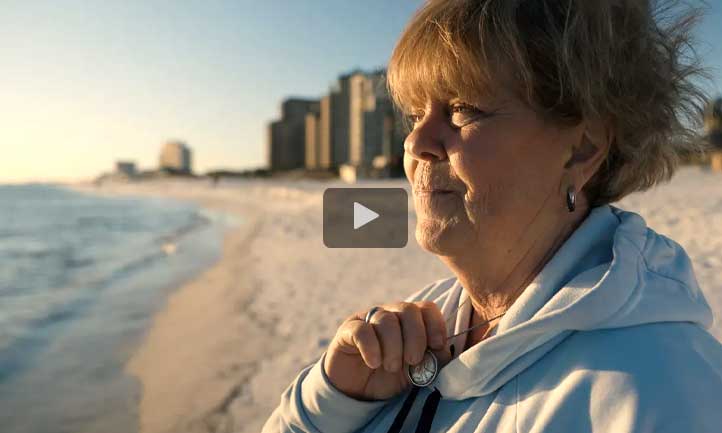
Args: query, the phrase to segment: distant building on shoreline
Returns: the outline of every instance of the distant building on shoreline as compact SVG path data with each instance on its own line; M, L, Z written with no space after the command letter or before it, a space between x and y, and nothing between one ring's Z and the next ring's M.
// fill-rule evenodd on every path
M381 70L366 74L357 74L352 77L350 103L351 111L350 115L351 123L349 128L350 136L348 164L358 170L365 171L377 169L385 169L395 160L401 160L403 153L403 141L405 137L400 117L396 113L392 102L387 90L385 71Z
M128 178L132 178L136 177L138 173L137 168L135 162L129 161L116 161L116 167L115 174L120 176L124 176Z
M322 152L321 139L320 102L317 110L313 109L308 112L305 117L305 135L304 139L305 155L304 167L311 169L314 169L322 167ZM324 165L328 168L328 163ZM316 108L315 106L311 108Z
M378 176L383 177L398 173L402 166L404 129L386 89L386 73L384 69L370 72L356 71L340 76L330 89L320 100L290 99L283 102L281 119L270 123L268 127L268 166L274 172L304 168L310 171L335 171L352 180L358 177Z
M307 157L305 144L306 138L306 118L308 113L319 113L319 100L292 98L284 101L281 106L281 119L270 124L268 128L268 144L269 166L274 171L292 170L305 167Z
M192 150L183 142L175 140L166 142L163 146L159 158L159 170L175 174L184 174L188 175L192 174Z

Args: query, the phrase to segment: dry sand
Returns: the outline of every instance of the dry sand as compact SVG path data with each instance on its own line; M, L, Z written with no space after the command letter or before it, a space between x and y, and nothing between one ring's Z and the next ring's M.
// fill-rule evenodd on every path
M178 290L169 300L166 308L158 313L145 341L128 364L128 372L141 380L143 391L140 407L141 433L182 432L258 432L279 399L280 394L303 366L319 358L341 321L350 314L375 304L400 300L431 282L452 275L439 261L418 247L413 238L414 213L410 211L410 238L406 249L326 249L322 242L322 190L339 183L244 181L222 184L217 189L204 182L169 181L105 186L99 192L108 194L159 195L193 201L207 208L236 215L243 223L227 232L222 259L215 266ZM722 312L722 175L691 167L683 169L670 184L626 198L617 206L641 213L653 228L683 244L692 258L701 285L718 318ZM403 181L381 181L371 186L405 186ZM712 332L722 339L722 326L717 321Z

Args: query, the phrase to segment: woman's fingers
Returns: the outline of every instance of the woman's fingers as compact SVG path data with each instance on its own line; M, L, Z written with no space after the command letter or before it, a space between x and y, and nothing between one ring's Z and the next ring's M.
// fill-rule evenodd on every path
M401 323L404 354L404 361L409 364L414 365L421 361L426 348L442 349L446 342L446 323L440 309L433 301L418 301L413 303L403 302L384 306L385 309L396 312Z
M433 349L440 336L445 340L445 324L439 308L432 302L401 302L385 305L373 314L369 323L364 322L368 311L359 312L349 317L342 323L332 341L326 354L323 368L332 384L342 392L354 398L365 399L385 399L397 394L410 385L405 368L407 364L415 365L421 361L428 346ZM440 351L434 350L442 365L450 359L448 347L442 347Z
M422 314L420 309L416 304L403 302L398 305L398 316L400 320L403 342L403 355L404 361L408 364L415 365L422 361L427 345L427 340L426 331Z
M348 348L352 351L357 351L361 356L365 364L371 369L375 369L381 367L382 356L381 347L372 324L367 323L355 317L353 320L347 320L341 330L338 340L339 346L341 350L348 353Z
M427 341L428 347L438 350L443 348L446 343L446 325L444 317L439 307L434 302L428 301L423 301L415 303L420 307L427 335Z
M343 326L339 341L342 351L349 353L358 353L369 368L376 369L381 367L390 372L398 372L404 364L416 365L422 360L426 349L443 350L446 340L446 325L439 307L430 301L407 302L385 305L372 316L370 323L364 323L365 313L358 313L347 319Z
M383 365L385 370L391 372L396 372L400 370L402 366L403 345L403 341L400 324L396 314L393 311L381 310L372 316L371 321L377 336L381 344L381 350L383 358Z

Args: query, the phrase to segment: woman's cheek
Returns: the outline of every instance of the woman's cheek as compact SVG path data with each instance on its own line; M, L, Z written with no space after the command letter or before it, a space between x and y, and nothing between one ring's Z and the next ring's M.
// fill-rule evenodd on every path
M478 221L485 218L494 217L503 217L506 213L506 209L513 200L514 187L504 182L504 179L486 179L475 186L474 193L470 195L469 208L470 217L474 221Z
M459 152L449 156L452 171L460 181L472 188L479 182L478 178L483 176L484 168L481 161L475 162L471 155L467 155L466 153Z

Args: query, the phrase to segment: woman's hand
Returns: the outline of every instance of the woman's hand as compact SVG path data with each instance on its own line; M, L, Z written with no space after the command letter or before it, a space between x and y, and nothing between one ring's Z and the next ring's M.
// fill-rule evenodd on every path
M385 305L373 315L369 323L364 322L366 312L359 312L346 319L339 328L327 351L324 364L324 369L331 383L339 390L350 397L362 400L381 400L395 396L410 385L405 371L409 365L415 365L422 361L426 349L430 347L438 359L441 367L447 363L451 357L446 341L446 325L441 311L435 303L428 301L407 302Z

